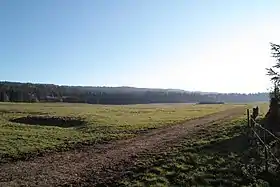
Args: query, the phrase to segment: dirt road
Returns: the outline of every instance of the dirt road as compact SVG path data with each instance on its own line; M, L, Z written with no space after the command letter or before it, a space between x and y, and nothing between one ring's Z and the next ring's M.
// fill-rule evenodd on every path
M103 180L109 180L119 175L125 168L124 168L127 163L132 163L136 155L144 151L155 152L163 147L170 146L184 137L201 128L216 121L228 120L244 114L244 107L238 107L236 108L213 114L196 119L187 121L185 123L176 125L166 128L153 130L146 134L143 134L131 139L117 141L113 143L99 146L89 146L85 148L52 154L25 161L19 161L12 163L8 163L0 166L0 186L67 186L70 184L87 186L88 185L93 186Z

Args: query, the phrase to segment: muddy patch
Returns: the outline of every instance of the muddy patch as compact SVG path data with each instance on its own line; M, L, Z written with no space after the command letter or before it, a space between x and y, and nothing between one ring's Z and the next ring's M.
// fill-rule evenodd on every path
M31 125L50 126L55 126L64 128L77 127L81 127L85 125L85 121L81 120L83 119L78 119L67 117L62 117L44 116L25 116L27 117L23 117L12 119L9 121L16 123L26 124Z

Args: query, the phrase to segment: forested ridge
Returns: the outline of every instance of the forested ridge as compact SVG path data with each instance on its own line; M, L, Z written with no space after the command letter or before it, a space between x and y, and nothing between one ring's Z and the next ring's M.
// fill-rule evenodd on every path
M123 87L100 87L78 86L60 86L52 84L36 84L30 83L8 82L0 82L0 101L5 102L62 102L79 103L102 104L134 104L157 103L183 103L206 102L223 102L232 103L265 101L269 101L268 93L258 93L246 94L232 93L228 94L216 93L191 92L175 89L155 89L145 88Z

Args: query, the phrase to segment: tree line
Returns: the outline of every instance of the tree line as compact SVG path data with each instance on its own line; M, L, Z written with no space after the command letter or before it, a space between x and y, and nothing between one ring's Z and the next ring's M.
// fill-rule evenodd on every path
M223 102L238 103L262 101L269 101L268 93L241 94L235 93L228 94L214 93L207 93L189 92L181 90L169 89L154 89L144 88L122 87L94 87L72 86L60 86L52 84L36 84L28 83L6 82L0 82L0 102L60 102L79 103L102 104L137 104L160 103L185 103L208 102Z

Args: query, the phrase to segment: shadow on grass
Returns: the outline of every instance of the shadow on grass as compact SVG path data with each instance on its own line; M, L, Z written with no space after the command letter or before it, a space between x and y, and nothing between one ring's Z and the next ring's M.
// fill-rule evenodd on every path
M67 117L59 117L41 116L26 116L28 117L23 117L12 119L9 121L16 123L26 124L31 125L50 126L55 126L64 128L77 127L81 127L85 125L85 122L79 119L74 119Z
M268 171L269 172L264 171L264 160L263 160L251 153L256 150L250 146L248 139L246 135L240 135L222 141L204 146L201 150L201 154L210 155L214 156L213 159L208 160L207 164L214 164L220 167L220 169L215 169L215 171L212 171L216 177L219 176L224 179L222 183L211 183L214 186L222 184L228 186L233 186L230 184L247 185L256 183L262 186L271 186L280 187L280 180L279 173ZM221 159L227 161L223 164L216 161ZM232 178L234 183L223 183L225 181L232 180ZM234 178L241 178L235 181ZM254 168L253 173L250 169ZM229 172L233 174L235 175L229 175Z
M149 155L145 158L141 158L140 164L130 170L127 175L123 176L123 180L117 186L253 186L257 185L262 186L280 186L278 182L275 179L279 180L272 175L267 173L251 173L247 169L249 164L254 167L256 163L251 162L252 158L250 154L250 149L249 142L246 135L243 134L245 128L241 126L236 126L232 127L227 127L219 131L206 129L192 139L186 139L186 142L184 143L176 149L166 150L164 154L156 155Z
M247 137L244 135L240 135L228 139L222 140L224 141L219 141L215 143L209 144L204 146L205 151L208 151L220 153L225 153L225 154L234 152L235 153L243 153L249 149L249 145Z

